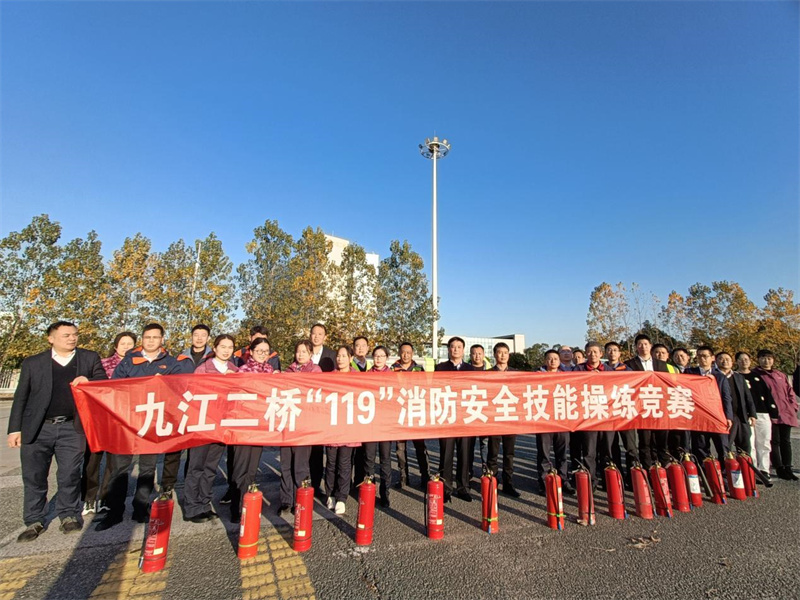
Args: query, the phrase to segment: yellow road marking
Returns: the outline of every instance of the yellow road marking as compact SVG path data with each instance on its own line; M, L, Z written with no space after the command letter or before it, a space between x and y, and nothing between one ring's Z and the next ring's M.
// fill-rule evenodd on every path
M293 550L286 538L290 536L291 528L282 526L266 536L262 535L259 539L257 557L241 560L242 595L244 600L254 600L264 598L272 598L282 600L315 600L315 593L304 563L300 555Z

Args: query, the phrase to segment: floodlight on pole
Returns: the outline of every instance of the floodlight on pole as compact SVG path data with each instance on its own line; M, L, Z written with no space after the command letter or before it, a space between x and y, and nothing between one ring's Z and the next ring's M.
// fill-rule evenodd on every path
M432 138L426 138L424 143L419 145L419 149L422 156L433 161L432 211L432 304L433 310L432 355L434 362L438 360L438 257L437 234L437 160L446 157L452 147L446 138L440 141L436 135Z

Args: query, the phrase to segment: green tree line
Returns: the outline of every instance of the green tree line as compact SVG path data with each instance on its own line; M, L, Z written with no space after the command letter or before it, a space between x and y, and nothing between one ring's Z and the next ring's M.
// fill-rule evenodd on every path
M23 358L48 347L43 333L48 323L63 319L74 321L80 328L81 346L109 355L114 336L121 331L139 332L147 322L159 322L166 328L169 349L176 353L189 344L191 326L205 322L216 333L233 333L244 345L251 325L266 325L272 345L288 360L295 341L308 335L309 326L319 321L327 325L330 345L351 342L354 335L365 334L378 343L394 345L408 339L421 351L422 343L429 342L432 313L429 288L422 258L407 242L391 241L388 255L376 269L367 263L365 249L353 243L345 248L340 266L329 262L330 243L320 229L305 228L295 240L270 219L254 229L252 238L245 246L249 258L235 266L214 233L190 243L182 239L170 244L164 252L154 252L151 241L140 232L129 238L105 260L96 231L62 244L60 224L41 214L20 231L11 233L0 241L0 368L18 365Z

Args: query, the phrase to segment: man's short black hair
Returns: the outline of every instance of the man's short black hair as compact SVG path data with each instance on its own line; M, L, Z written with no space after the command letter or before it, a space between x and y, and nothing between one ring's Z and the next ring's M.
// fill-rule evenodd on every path
M584 348L585 352L588 352L589 347L595 347L601 350L602 352L603 348L600 343L599 343L595 341L590 341L588 342L587 342Z
M510 353L510 349L507 344L503 342L498 342L500 343L495 344L493 348L493 354L496 355L498 349L503 349L503 348L509 351Z
M759 349L757 353L757 359L758 359L766 357L770 357L774 358L774 354L771 350L767 349Z
M368 338L362 335L360 335L353 338L353 348L358 340L363 340L369 345Z
M740 351L735 353L735 360L737 361L744 355L748 355L746 356L750 357L750 354L748 352L744 351Z
M652 346L651 351L655 351L657 349L662 348L668 352L669 355L669 348L664 344L660 343L657 343Z
M454 342L461 342L462 346L466 347L465 340L460 337L456 336L452 336L449 340L447 344L448 350Z
M706 351L713 356L715 355L715 351L714 350L711 346L705 345L700 345L702 346L698 346L696 350L696 354L698 354L702 351Z
M192 329L191 331L192 335L195 331L199 330L203 330L210 335L210 327L204 324L200 323L201 324L196 324Z
M729 352L723 350L723 351L718 352L715 356L715 360L718 361L720 357L720 356L725 355L731 356Z
M634 340L634 344L638 344L639 341L645 340L651 343L653 343L648 335L643 333L640 333L636 335Z
M610 341L605 344L604 349L606 352L611 346L617 347L620 351L621 349L620 344L614 341Z
M544 355L546 357L550 354L554 354L560 357L560 351L553 348L546 351Z
M146 325L145 325L142 331L142 335L148 331L153 330L159 330L163 338L165 331L163 326L157 323L151 323Z
M485 352L485 351L484 347L480 344L473 344L470 348L470 352L475 349L478 348L479 348Z
M413 354L414 350L413 344L407 341L403 341L405 342L401 342L398 348L399 351L402 352L402 347L406 346L410 347L412 351Z
M74 323L62 320L53 323L48 326L47 331L47 335L49 336L58 329L62 327L73 327L77 329L77 327Z
M673 356L678 352L684 352L687 356L691 356L687 348L682 347L678 347L674 349L673 348L671 355L672 356Z
M327 335L327 329L325 325L321 323L316 323L310 328L310 332L313 332L313 329L318 327L322 329L325 334Z
M267 329L263 326L259 325L256 325L250 328L249 332L250 338L254 335L259 334L268 337L268 333Z

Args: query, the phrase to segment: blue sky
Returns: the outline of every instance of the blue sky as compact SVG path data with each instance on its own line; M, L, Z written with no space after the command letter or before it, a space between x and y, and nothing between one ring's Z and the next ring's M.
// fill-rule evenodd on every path
M386 255L391 239L408 239L430 266L430 163L418 155L417 144L435 133L452 141L453 149L439 169L439 282L443 325L450 334L489 335L524 332L527 342L582 343L590 291L601 282L633 281L663 298L698 281L735 280L758 302L770 287L798 288L798 88L798 2L437 2L222 3L158 2L3 2L0 6L0 157L2 161L0 236L24 227L35 214L46 213L63 224L65 240L97 230L107 255L139 230L160 250L181 236L189 241L215 230L234 263L244 260L253 228L272 218L295 237L308 224Z

